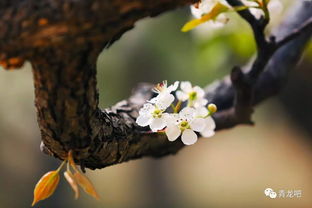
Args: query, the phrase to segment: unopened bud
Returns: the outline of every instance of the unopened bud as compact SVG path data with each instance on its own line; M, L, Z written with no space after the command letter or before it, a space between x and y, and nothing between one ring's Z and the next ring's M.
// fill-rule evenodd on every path
M214 104L209 104L208 107L207 107L210 113L211 114L215 113L217 110L217 106Z

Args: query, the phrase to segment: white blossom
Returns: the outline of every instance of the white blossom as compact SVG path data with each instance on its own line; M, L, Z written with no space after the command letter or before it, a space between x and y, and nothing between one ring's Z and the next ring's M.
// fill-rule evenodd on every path
M202 136L208 138L208 137L212 137L215 133L215 131L214 131L216 127L215 123L211 116L208 117L204 119L205 121L205 126L204 130L200 132Z
M140 109L138 119L137 117L136 122L139 126L146 127L144 126L149 126L153 132L156 132L165 128L167 124L166 123L166 118L168 115L168 113L164 113L164 109L161 109L155 105L148 103L146 104L144 104L143 108Z
M190 7L192 15L196 18L199 19L204 15L210 12L215 5L219 2L225 5L228 5L226 1L224 0L202 0L202 1L194 5L191 5ZM223 14L220 14L214 19L205 23L204 24L212 28L218 28L222 27L227 23L229 19Z
M164 81L158 84L154 87L152 91L158 94L169 94L174 91L177 90L179 83L179 81L177 81L172 85L167 86L167 80L164 80Z
M192 87L191 83L187 81L183 81L185 82L181 82L180 86L181 90L177 91L176 94L177 98L182 101L184 101L188 100L188 105L196 108L199 107L206 105L208 103L207 99L204 98L205 94L204 90L198 86L196 86Z
M203 0L198 3L190 6L191 12L194 17L198 19L199 19L205 14L206 14L211 11L211 10L217 1L215 0Z
M225 0L203 0L199 2L199 3L191 5L191 12L194 17L198 19L205 14L209 13L215 5L219 2L225 5L229 5L228 4Z
M162 93L148 101L150 103L154 104L158 108L162 110L164 110L168 108L173 102L175 98L174 97L172 94L166 93Z
M215 123L212 117L208 115L209 113L208 109L205 107L200 107L195 109L195 116L198 117L204 118L204 123L205 127L204 128L200 133L202 136L207 138L213 136L215 133L215 131L214 131L216 127Z
M173 114L169 115L168 120L168 125L165 131L169 141L174 141L182 134L181 138L182 142L186 145L190 145L195 143L198 139L196 133L193 131L199 132L203 131L205 127L205 123L203 118L196 118L195 115L196 111L194 108L186 107L180 111L179 114Z
M164 110L166 109L171 105L175 98L174 97L171 93L170 95L171 92L176 91L179 85L179 83L177 80L173 85L167 86L167 81L163 81L162 83L157 84L155 88L153 88L153 92L157 93L158 95L147 102L149 102L154 104L159 108Z

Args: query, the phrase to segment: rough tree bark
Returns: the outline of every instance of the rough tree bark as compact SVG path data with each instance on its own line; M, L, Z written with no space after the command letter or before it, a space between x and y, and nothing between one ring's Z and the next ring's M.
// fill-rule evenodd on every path
M146 129L138 127L135 122L139 109L147 99L151 98L151 85L147 84L139 85L130 98L119 103L109 109L104 110L98 109L98 94L96 86L96 70L95 65L97 57L101 50L114 42L125 32L133 27L135 21L147 16L153 16L173 8L196 2L192 0L164 0L154 1L148 0L116 1L95 0L91 1L77 0L54 1L16 0L0 0L0 55L1 65L7 68L19 66L26 60L31 61L33 68L35 91L35 102L38 114L38 122L41 131L44 151L59 158L64 159L69 150L74 150L75 161L83 167L94 169L146 156L158 157L173 154L180 150L184 146L180 140L169 142L164 135L147 133ZM232 73L232 79L234 86L227 77L216 85L207 88L207 97L219 107L219 112L215 116L218 130L234 126L241 123L250 123L250 116L254 105L260 102L278 91L287 77L288 72L297 62L305 46L311 35L311 26L302 33L295 36L273 56L265 60L258 78L252 85L244 85L245 75L237 66ZM305 2L297 6L276 34L277 39L282 38L300 26L302 22L311 18L311 2ZM267 62L271 58L268 68L262 73ZM239 1L229 0L228 3L235 5ZM242 17L246 16L246 12L241 12Z

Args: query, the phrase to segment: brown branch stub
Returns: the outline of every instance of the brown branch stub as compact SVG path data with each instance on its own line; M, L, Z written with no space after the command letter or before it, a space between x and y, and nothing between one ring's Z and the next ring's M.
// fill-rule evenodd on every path
M13 69L17 69L23 67L24 63L25 63L25 59L24 59L20 57L12 57L6 60L5 59L1 60L0 61L0 66L3 67L3 68L8 70Z
M252 125L255 123L251 120L251 116L253 112L253 107L252 103L254 94L254 87L248 78L248 76L242 71L240 67L235 66L232 70L230 76L233 88L234 88L234 97L233 106L230 108L217 113L214 115L215 121L216 119L217 130L223 128L230 128L235 126L238 124L245 124Z
M247 124L254 124L251 120L251 115L253 112L253 108L252 103L254 94L253 87L254 87L250 80L248 78L242 71L240 67L234 67L232 70L231 74L231 78L235 91L235 97L234 106L237 119L240 123Z

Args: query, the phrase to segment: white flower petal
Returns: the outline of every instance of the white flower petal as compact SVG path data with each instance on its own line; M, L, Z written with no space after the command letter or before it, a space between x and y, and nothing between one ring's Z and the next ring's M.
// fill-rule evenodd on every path
M204 118L196 118L192 120L190 124L192 130L199 132L203 131L206 125L205 120Z
M150 124L150 127L153 132L157 132L158 130L162 130L166 125L165 119L163 118L156 118L152 119L152 120Z
M163 86L162 87L166 89L167 87L167 80L163 80L162 83Z
M214 130L207 129L201 132L201 134L202 136L206 138L214 136L215 132Z
M158 97L159 95L155 97L148 101L149 103L153 103L154 104L158 101Z
M156 101L156 105L161 109L164 110L168 108L172 103L174 100L174 96L171 94L165 93L167 94L161 94L157 102Z
M172 125L169 126L168 125L165 131L165 132L167 136L169 141L174 141L180 136L181 132L181 131L178 126Z
M188 107L183 108L180 112L179 115L179 117L183 120L190 121L194 118L195 112L196 112L194 108Z
M258 19L263 15L263 11L261 9L255 8L249 8L249 11Z
M177 91L176 94L178 100L182 101L186 101L188 98L188 94L185 93L181 91Z
M181 139L184 144L187 145L191 145L195 143L196 143L197 139L197 135L194 133L195 132L189 129L187 129L183 131Z
M139 111L139 113L140 115L152 113L150 112L154 111L155 107L155 106L149 103L147 103L143 105L143 106Z
M216 126L215 122L211 116L206 118L205 119L206 127L204 128L208 128L213 130L217 127Z
M196 86L192 89L196 92L198 98L200 98L204 97L205 93L203 89L198 86Z
M138 116L136 120L136 123L140 126L144 127L150 124L151 122L152 117L149 115L144 114L139 116Z
M214 121L212 117L209 117L205 118L205 123L206 125L203 131L200 132L203 137L210 137L214 135L215 134L214 130L216 126Z
M186 93L188 93L192 91L192 86L190 82L188 81L183 81L182 83L181 81L180 87L182 90L183 91Z
M203 11L199 8L197 8L192 5L190 8L191 10L192 15L196 18L198 19L202 17L201 16L204 14Z
M208 100L204 98L198 98L200 99L196 99L194 103L194 107L196 108L204 106L208 103Z
M179 81L177 81L172 85L170 85L167 89L167 93L171 93L173 91L177 90L177 89L179 85Z
M257 3L252 1L246 0L242 0L242 3L247 6L250 7L256 7L259 5Z
M196 110L195 115L196 116L200 116L204 117L208 115L208 109L205 107L201 106L195 109Z
M203 0L198 4L198 8L197 8L192 5L191 8L191 12L194 17L198 19L203 15L206 14L211 11L215 4L219 2L225 5L229 6L229 4L224 0Z
M179 120L179 115L175 113L173 114L164 113L162 117L164 118L166 123L167 123L168 127L170 125L177 125Z

